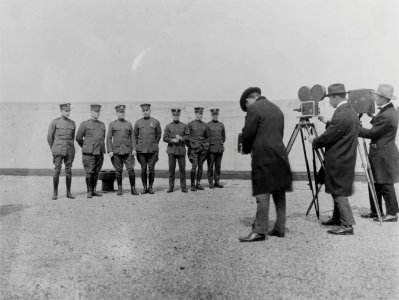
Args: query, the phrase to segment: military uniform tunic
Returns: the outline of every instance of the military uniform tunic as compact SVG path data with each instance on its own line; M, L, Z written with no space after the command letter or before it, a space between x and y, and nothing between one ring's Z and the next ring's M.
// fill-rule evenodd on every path
M185 142L188 140L189 134L189 130L187 125L181 122L172 122L165 127L163 139L168 145L167 148L167 152L169 160L169 187L174 187L176 160L178 161L179 167L180 180L180 184L182 188L186 186L186 177L185 168L186 162L185 158L186 150ZM173 143L172 139L176 138L177 134L184 140L181 140L177 143Z
M189 133L190 134L188 142L188 156L190 161L192 165L191 174L191 183L192 189L196 178L197 182L196 186L198 187L200 181L202 176L203 168L203 164L206 159L209 147L209 143L208 139L209 133L209 129L206 124L202 121L197 119L188 123Z
M105 135L106 129L104 123L98 120L92 119L86 120L88 121L83 121L80 125L76 136L76 140L82 148L82 158L84 169L87 174L92 174L95 176L97 176L101 169L103 164L103 155L106 151L105 150Z
M141 174L143 182L147 180L147 164L149 171L149 180L151 186L154 179L155 173L155 165L158 160L158 155L159 149L158 145L161 138L162 132L159 121L151 117L139 119L135 124L134 129L134 134L136 142L136 146L137 158L141 166Z
M207 125L209 129L209 137L210 145L207 163L208 163L208 180L210 184L213 184L213 180L218 183L220 178L221 167L221 163L223 155L224 149L224 144L226 137L224 124L218 121L210 121ZM215 179L214 176L214 167L215 169Z
M124 163L130 176L134 174L134 156L132 155L132 151L135 150L136 145L133 127L129 121L125 120L119 120L119 119L110 123L107 135L107 152L113 152L113 156L111 157L111 161L117 173L122 174L123 168Z
M52 152L53 157L53 161L55 168L55 175L59 176L61 169L62 165L62 161L64 161L66 174L71 174L71 170L72 164L74 160L75 155L75 151L74 142L76 126L74 121L68 118L60 117L53 120L50 124L48 131L47 140Z

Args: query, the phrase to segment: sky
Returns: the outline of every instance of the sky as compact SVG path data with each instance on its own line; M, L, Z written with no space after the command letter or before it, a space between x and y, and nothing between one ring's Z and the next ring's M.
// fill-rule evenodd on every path
M0 0L0 102L91 102L188 101L228 101L237 102L243 90L250 86L259 86L268 99L296 99L300 86L325 85L340 82L344 83L347 89L376 88L381 83L391 83L399 92L399 0L165 0Z

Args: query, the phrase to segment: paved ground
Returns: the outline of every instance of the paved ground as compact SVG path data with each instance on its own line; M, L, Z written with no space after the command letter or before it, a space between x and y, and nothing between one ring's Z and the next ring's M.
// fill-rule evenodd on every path
M286 238L270 237L267 241L247 244L238 242L238 237L248 234L256 205L250 193L250 181L225 180L226 188L185 194L178 190L170 195L166 193L167 179L156 180L156 195L131 196L128 192L127 180L123 181L126 194L121 198L110 192L101 198L86 199L84 192L84 177L74 178L73 189L76 200L64 198L65 189L62 183L60 190L61 198L57 201L51 201L51 177L37 177L0 176L1 214L1 299L399 299L399 223L388 223L382 226L358 216L368 208L367 187L364 183L356 183L356 193L350 200L357 224L354 236L330 236L319 224L313 210L309 216L304 215L310 201L310 192L305 182L296 182L294 192L288 194ZM322 192L320 202L323 219L331 215L331 198ZM271 220L276 219L272 205Z

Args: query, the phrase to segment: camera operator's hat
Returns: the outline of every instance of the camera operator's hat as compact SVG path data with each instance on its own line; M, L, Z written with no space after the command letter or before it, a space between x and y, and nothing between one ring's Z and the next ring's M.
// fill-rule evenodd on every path
M396 100L396 96L393 95L394 89L392 85L386 84L380 84L377 89L378 90L373 93L376 94L382 97L386 98L390 100Z
M150 109L151 105L152 104L146 103L144 103L140 105L142 109L142 110L146 110Z
M115 105L115 110L118 112L125 112L125 110L126 106L124 105L117 105L116 107Z
M61 110L70 111L71 109L71 103L64 103L59 105Z
M101 105L97 104L92 104L90 105L91 109L92 110L93 110L97 112L99 112L101 109Z
M211 108L210 111L212 115L218 115L219 113L219 108Z
M202 107L195 107L194 110L195 113L203 113L204 108Z
M345 88L344 84L340 83L335 83L337 84L333 84L329 86L328 87L328 92L326 96L327 97L334 95L341 94L345 94L347 93Z
M260 94L261 94L261 89L258 87L248 87L243 93L240 98L240 104L241 108L245 113L247 110L246 106L245 104L246 100L250 94L256 92Z
M177 108L172 108L171 111L173 116L179 116L181 111L181 109Z

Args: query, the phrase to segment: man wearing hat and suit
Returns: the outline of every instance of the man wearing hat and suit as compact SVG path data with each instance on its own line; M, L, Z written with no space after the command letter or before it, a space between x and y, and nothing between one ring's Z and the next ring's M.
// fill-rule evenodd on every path
M245 120L245 125L242 131L242 150L243 154L251 154L252 160L251 164L252 170L251 176L252 180L253 195L256 197L257 209L253 230L248 236L239 238L240 242L251 242L265 240L267 234L274 236L285 237L286 207L286 201L285 192L291 190L292 180L292 176L286 148L283 143L284 125L284 116L280 108L261 95L261 90L257 87L250 87L244 91L240 99L240 105L243 111L248 113ZM276 207L277 217L273 230L269 233L268 229L270 195L272 195Z
M58 191L59 177L61 170L63 160L65 165L66 183L67 198L75 199L71 192L72 171L71 170L75 155L75 151L74 142L76 126L74 121L69 118L71 107L71 103L66 103L64 104L60 104L60 108L61 116L53 120L50 125L48 131L47 140L53 156L53 163L55 168L55 172L53 178L53 194L52 199L56 200L58 196Z
M189 134L189 138L186 143L188 147L188 156L190 161L192 165L191 174L191 191L202 190L204 189L200 183L202 177L203 169L203 164L206 159L209 147L209 143L208 139L209 135L209 129L206 124L202 121L203 113L204 108L200 107L195 107L194 110L196 119L188 123Z
M186 182L186 175L185 171L186 161L185 157L186 153L186 148L185 143L188 139L189 133L187 125L181 122L180 121L180 109L171 109L173 120L174 121L166 126L164 132L163 141L168 144L167 148L167 152L169 160L169 188L167 191L168 193L173 192L174 188L176 161L178 161L180 177L180 184L182 192L187 193Z
M143 194L149 193L154 195L153 184L155 176L155 165L158 160L159 147L158 145L162 134L159 121L149 116L151 113L150 104L146 103L140 105L142 109L143 118L139 119L135 124L134 128L134 132L136 143L137 158L141 166L141 177L144 189L142 193ZM147 185L147 166L148 164L149 174L148 187Z
M219 108L213 108L209 110L211 111L212 121L208 122L209 134L209 143L210 141L209 152L207 162L208 171L207 172L209 184L209 188L215 188L213 187L222 188L224 187L220 183L221 164L224 150L224 144L226 137L224 124L218 121L219 113Z
M324 161L325 169L325 191L333 196L334 204L334 208L332 218L324 222L320 223L327 226L341 225L338 229L328 231L329 234L342 235L353 235L354 231L353 226L355 223L351 207L348 200L348 196L352 195L358 142L359 122L358 116L353 107L347 102L345 86L340 83L329 85L327 97L329 97L330 104L335 110L332 119L327 125L326 131L318 137L312 136L308 137L309 142L312 143L313 148L325 148L325 157Z
M125 105L117 105L116 108L117 120L110 122L107 137L107 152L116 171L116 177L118 188L117 195L123 195L122 182L123 163L125 165L128 172L132 195L138 195L138 194L135 188L135 179L134 166L135 162L134 157L136 153L135 149L136 145L133 127L131 123L125 119Z
M80 125L75 139L82 148L82 160L86 175L87 194L87 198L92 198L92 196L103 196L96 191L98 176L103 164L104 158L104 154L106 153L105 146L105 135L106 129L104 123L98 120L100 115L101 105L97 104L91 104L91 117L88 121L83 121Z
M394 90L393 86L386 84L381 84L375 93L375 101L380 111L377 114L371 121L372 129L360 128L359 136L364 138L371 139L369 153L369 158L375 183L375 188L381 214L382 212L382 196L385 200L386 212L382 219L383 222L397 222L398 218L397 213L399 212L397 199L394 187L394 183L399 181L399 154L395 141L397 133L399 116L397 111L390 100L395 99L393 95ZM365 218L377 218L377 211L373 201L370 189L369 196L371 209L371 213L360 215Z

